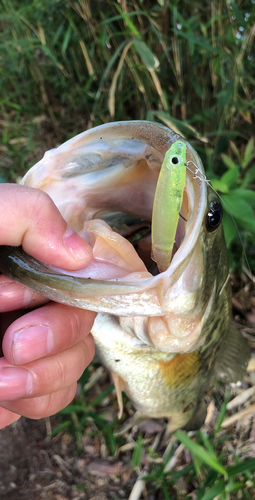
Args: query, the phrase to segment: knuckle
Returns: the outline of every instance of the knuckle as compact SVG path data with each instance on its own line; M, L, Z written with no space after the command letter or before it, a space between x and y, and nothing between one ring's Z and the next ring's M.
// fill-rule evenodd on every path
M50 217L55 206L48 194L44 192L34 188L33 192L33 196L31 196L30 208L30 212L32 220L37 224L35 225L41 229L44 229L45 225L47 225Z

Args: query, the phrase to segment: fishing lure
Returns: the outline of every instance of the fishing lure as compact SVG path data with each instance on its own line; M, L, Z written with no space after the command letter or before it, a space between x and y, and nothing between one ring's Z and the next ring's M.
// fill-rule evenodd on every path
M166 154L160 172L156 188L152 216L152 227L151 231L152 245L152 259L157 263L159 271L163 272L169 267L171 259L179 217L179 213L181 209L186 178L186 144L181 141L175 141Z

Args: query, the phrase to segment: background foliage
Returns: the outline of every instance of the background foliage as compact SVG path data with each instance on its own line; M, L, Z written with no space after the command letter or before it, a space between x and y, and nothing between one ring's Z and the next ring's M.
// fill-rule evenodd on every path
M255 221L252 208L255 204L255 196L252 192L255 177L254 152L255 85L255 0L199 2L152 0L92 0L67 1L63 0L2 0L0 8L0 43L1 65L0 95L2 139L1 178L14 181L42 156L44 151L63 142L68 138L92 126L115 120L145 119L159 121L177 130L188 139L201 155L207 174L214 186L222 195L227 213L234 217L244 243L251 267L255 269L255 260L251 248L254 242ZM243 250L236 235L236 226L226 214L224 225L228 244L232 243L233 267L241 259Z
M1 130L0 149L0 181L16 181L49 149L90 127L111 121L142 119L159 121L178 131L190 141L202 158L208 177L221 196L225 207L224 226L227 242L231 250L230 256L232 268L241 269L240 261L246 266L246 254L251 272L255 273L255 220L254 215L255 149L255 0L170 1L134 0L2 0L0 7L0 126ZM189 474L197 474L200 491L197 498L215 498L215 494L221 494L224 499L241 484L247 499L253 496L245 490L248 473L233 482L230 468L224 472L204 459L202 447L215 458L215 452L208 440L201 433L198 438L200 448L191 449L196 458ZM164 468L149 479L161 484L165 499L169 498ZM179 432L178 439L188 447L193 445ZM139 462L139 449L142 441L138 441L135 462ZM220 465L225 467L224 456L221 452Z

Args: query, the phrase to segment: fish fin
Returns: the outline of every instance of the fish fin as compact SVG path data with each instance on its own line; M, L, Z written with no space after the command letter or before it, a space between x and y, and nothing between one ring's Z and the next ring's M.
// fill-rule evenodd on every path
M111 371L111 376L113 380L114 385L116 390L117 399L119 407L118 418L121 419L123 412L123 406L122 391L124 388L124 382L123 380L118 374L113 371Z
M115 436L120 436L124 434L135 426L137 425L137 426L143 422L148 420L149 418L147 415L142 413L138 411L136 411L134 415L126 422L124 424L120 429L120 430L114 433Z
M226 337L220 350L220 355L217 361L215 368L215 377L221 379L225 383L236 382L242 380L247 368L248 363L251 355L249 346L246 340L242 335L240 331L236 328L234 324L231 323L228 335Z
M190 420L181 428L187 431L194 431L200 429L201 427L204 423L207 413L208 401L204 400L198 403Z

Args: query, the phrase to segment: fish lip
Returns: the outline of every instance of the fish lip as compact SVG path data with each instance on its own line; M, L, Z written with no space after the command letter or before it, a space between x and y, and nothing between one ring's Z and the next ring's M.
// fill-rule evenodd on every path
M135 141L140 140L144 147L144 155L147 146L155 149L159 158L163 159L166 152L174 142L180 139L183 140L180 135L175 133L163 125L157 123L144 121L114 122L101 125L80 134L53 150L46 153L43 159L39 162L26 174L21 183L35 186L33 183L33 173L37 169L38 180L45 178L44 168L53 160L61 163L61 158L67 159L73 150L78 154L81 150L84 144L99 144L101 140L107 140L113 133L117 141L126 138ZM204 179L197 176L195 179L193 174L187 169L187 178L186 189L189 200L189 205L193 207L193 211L189 215L184 238L180 246L174 255L167 270L155 276L139 279L139 285L136 279L132 281L132 277L124 276L118 279L119 285L124 285L127 280L129 285L136 285L140 292L149 288L158 286L162 288L160 295L165 293L179 277L184 270L190 255L195 247L197 240L199 236L206 208L207 198L206 193L207 185ZM190 144L185 140L187 148L187 161L191 162L203 173L202 163L197 154ZM113 278L111 279L103 280L105 284L111 284L117 280ZM90 283L98 283L98 280L92 278Z

